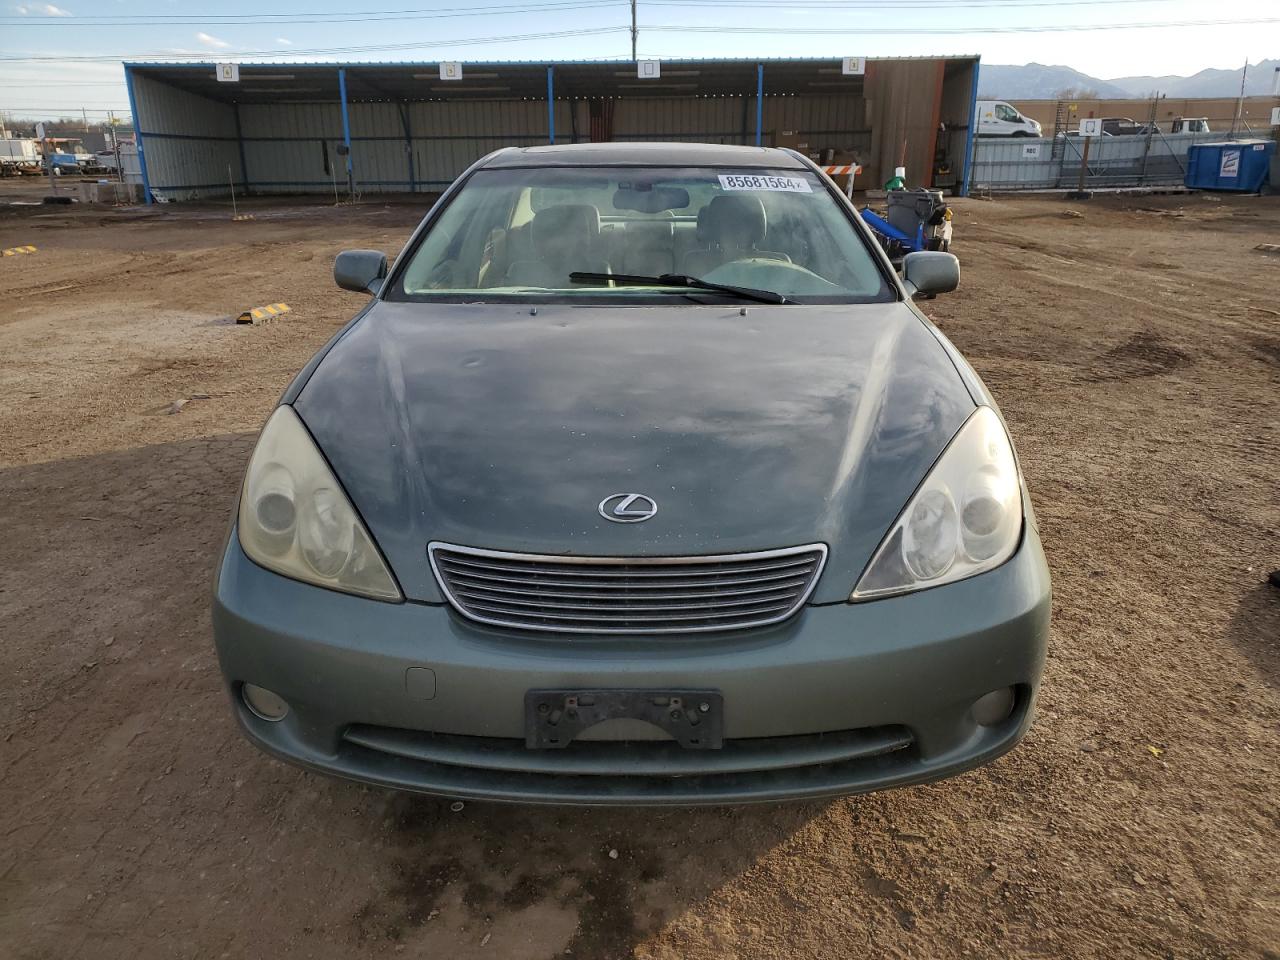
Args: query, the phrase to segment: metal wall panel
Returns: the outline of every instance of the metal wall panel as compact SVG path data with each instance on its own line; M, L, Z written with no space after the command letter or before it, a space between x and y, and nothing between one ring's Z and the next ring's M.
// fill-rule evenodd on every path
M393 103L356 103L348 106L352 143L352 167L357 190L374 192L389 191L407 191L410 186L408 159L408 149L400 105Z
M1077 137L1062 138L1057 143L1051 138L980 137L975 141L972 185L976 188L1002 190L1055 189L1079 186L1084 141ZM1175 185L1183 183L1188 147L1194 143L1221 139L1221 134L1139 135L1095 138L1090 147L1084 182L1086 188L1161 186Z
M545 100L469 101L353 103L348 106L352 143L352 172L357 192L439 192L479 157L505 146L546 144L548 140L548 114ZM294 103L242 106L241 113L249 188L256 192L328 192L336 188L346 195L346 162L335 149L343 142L341 104ZM571 134L570 103L556 101L557 142L568 142Z
M135 124L140 133L152 194L161 199L179 200L229 194L229 179L242 180L233 108L142 76L134 75L133 86L136 113Z
M732 144L754 144L756 131L756 99L753 93L737 97L684 98L676 96L638 99L628 98L617 101L614 132L615 139L706 142ZM870 131L865 122L865 102L859 97L817 96L770 96L765 92L761 142L769 146L774 134L783 131L802 131L809 135L811 148L816 151L824 149L853 150L870 147Z
M241 132L243 136L248 191L261 193L332 192L336 186L346 195L346 162L336 151L343 140L340 103L282 103L265 105L244 105L240 107Z
M652 140L678 142L702 142L736 144L754 141L754 98L730 97L706 97L700 98L657 97L653 98L623 98L615 101L613 131L615 140Z
M866 120L866 101L860 96L786 96L770 97L766 92L763 116L764 144L769 145L769 132L798 131L807 134L811 151L820 151L829 148L842 151L868 152L871 146L871 130ZM766 65L765 77L766 91L768 82L768 69ZM754 135L754 116L752 124Z
M142 181L141 171L136 144L135 142L126 142L122 141L119 145L118 149L121 177L125 183L141 185Z
M1045 188L1056 186L1062 175L1062 160L1053 156L1053 138L980 137L975 140L973 170L970 182L974 188L1024 189Z
M873 134L870 155L865 163L864 183L882 183L889 180L897 166L905 165L908 184L924 185L932 182L935 142L938 131L946 61L937 57L919 60L873 61L868 64L865 90L870 106L868 118Z
M513 100L509 101L439 101L417 102L408 105L416 183L419 191L440 192L472 163L486 154L503 147L546 145L549 141L547 104L545 100ZM557 143L568 143L571 139L572 120L569 101L557 100L555 118Z

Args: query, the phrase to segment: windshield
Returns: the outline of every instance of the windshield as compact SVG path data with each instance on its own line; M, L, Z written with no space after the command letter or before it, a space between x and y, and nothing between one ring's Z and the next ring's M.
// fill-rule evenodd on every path
M692 287L676 279L682 275L715 284L770 292L800 303L867 302L894 298L867 246L820 176L806 170L560 167L476 171L418 243L388 298L413 300L496 301L534 296L569 302L666 301L674 296L714 301L733 294ZM592 274L628 275L628 283L616 283ZM651 276L652 285L634 282Z

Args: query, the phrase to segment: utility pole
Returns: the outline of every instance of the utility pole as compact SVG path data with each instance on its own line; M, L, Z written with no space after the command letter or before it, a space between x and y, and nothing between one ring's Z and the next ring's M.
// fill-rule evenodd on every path
M1236 111L1231 130L1231 134L1232 140L1236 136L1237 130L1241 120L1242 115L1243 101L1249 64L1247 58L1242 73L1242 78Z
M124 181L123 172L119 147L118 133L116 129L116 123L113 110L109 114L109 126L111 141L111 145L114 155L117 179L122 185Z
M41 121L36 124L35 132L37 137L41 140L42 148L42 158L46 164L51 193L56 196L58 192L55 178L54 167L46 125L45 121Z
M631 57L634 63L637 59L637 38L638 34L637 23L637 0L630 0L631 24Z

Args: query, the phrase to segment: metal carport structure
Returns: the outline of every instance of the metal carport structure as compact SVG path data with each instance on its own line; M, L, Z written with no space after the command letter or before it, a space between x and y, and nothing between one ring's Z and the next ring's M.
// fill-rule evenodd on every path
M783 131L803 132L811 153L832 150L856 153L873 185L905 159L910 183L928 185L949 168L948 181L962 192L967 182L978 68L977 56L869 59L862 74L846 74L839 59L663 60L658 78L641 79L633 61L462 63L460 80L444 80L438 63L240 63L238 82L219 81L215 63L125 63L124 68L137 134L146 199L185 200L225 195L234 186L242 194L439 192L476 158L503 146L598 140L658 140L769 145Z

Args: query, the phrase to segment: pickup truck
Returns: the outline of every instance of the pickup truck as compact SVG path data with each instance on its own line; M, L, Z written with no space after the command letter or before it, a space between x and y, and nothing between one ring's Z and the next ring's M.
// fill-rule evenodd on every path
M1141 135L1156 132L1154 124L1144 124L1127 117L1107 117L1102 119L1102 130L1105 136Z

